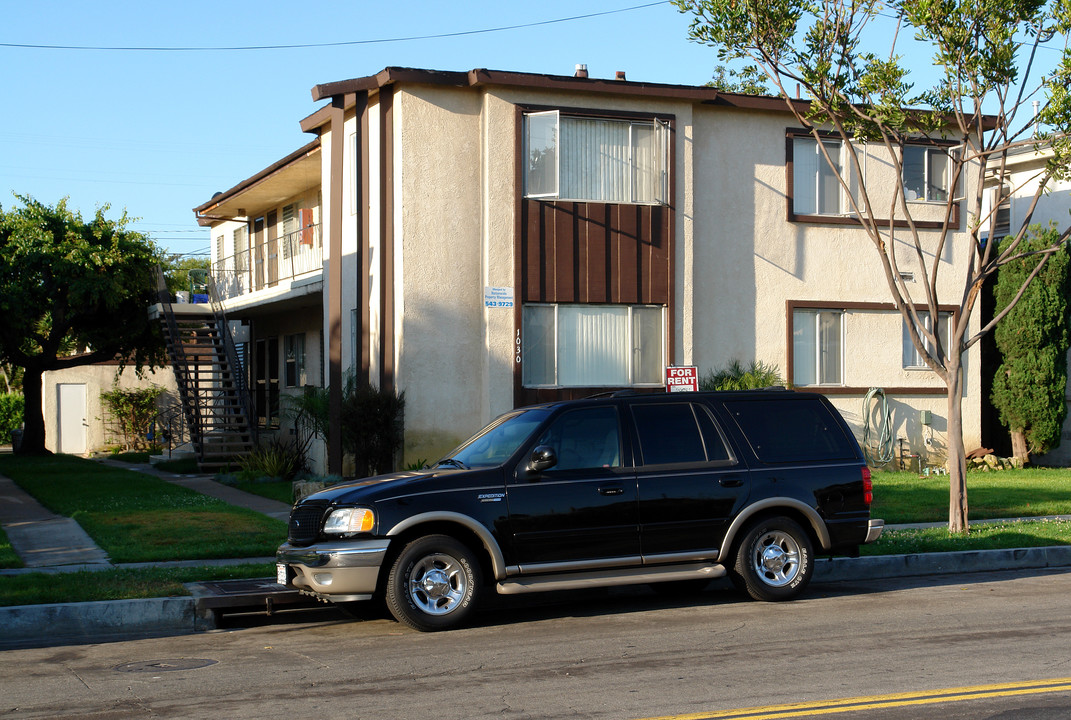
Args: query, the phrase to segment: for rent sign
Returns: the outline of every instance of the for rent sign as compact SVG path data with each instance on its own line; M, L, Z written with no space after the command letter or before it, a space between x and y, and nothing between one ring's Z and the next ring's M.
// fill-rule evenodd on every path
M666 386L668 392L696 392L699 388L698 374L696 366L671 366L666 368Z

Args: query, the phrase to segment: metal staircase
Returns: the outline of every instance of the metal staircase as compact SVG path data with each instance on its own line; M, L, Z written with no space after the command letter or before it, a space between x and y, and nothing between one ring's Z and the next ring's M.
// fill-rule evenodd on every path
M204 471L215 471L235 466L236 459L251 451L256 441L256 426L250 421L253 417L251 398L239 358L228 328L228 324L211 279L209 283L210 304L172 303L162 271L158 271L158 305L154 310L160 319L168 353L177 383L183 414L200 469Z

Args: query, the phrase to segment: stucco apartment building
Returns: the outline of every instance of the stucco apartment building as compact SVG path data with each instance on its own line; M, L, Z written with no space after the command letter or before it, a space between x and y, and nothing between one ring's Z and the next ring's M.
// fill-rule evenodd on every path
M774 363L797 388L827 394L862 437L864 395L873 387L885 389L897 438L931 464L942 463L946 409L943 384L916 356L893 306L872 245L848 215L844 193L832 180L815 141L794 122L782 99L720 93L712 88L656 84L613 79L476 70L457 73L390 67L374 75L314 86L312 96L324 105L299 123L314 139L294 153L194 209L200 221L213 229L213 275L225 294L229 320L240 322L260 422L270 428L282 397L308 384L337 386L347 371L405 393L405 462L435 458L497 415L518 405L621 388L658 391L667 365L695 365L703 372L735 360ZM980 444L979 363L973 353L966 363L965 442L968 450ZM948 180L933 174L915 203L916 218L939 220ZM954 233L941 260L945 298L954 298L966 232ZM878 151L868 150L865 173L872 194L892 168ZM919 173L934 173L921 145ZM845 151L833 139L823 144L837 158Z

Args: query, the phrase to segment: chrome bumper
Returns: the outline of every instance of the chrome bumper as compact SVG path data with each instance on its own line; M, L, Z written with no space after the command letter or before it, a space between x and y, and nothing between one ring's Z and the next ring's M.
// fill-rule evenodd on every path
M363 540L298 547L285 544L278 549L276 559L280 569L280 578L285 571L287 585L328 600L348 601L371 598L376 589L380 571L390 540L378 540Z
M882 534L884 527L884 519L869 519L867 536L863 543L870 543L876 541Z

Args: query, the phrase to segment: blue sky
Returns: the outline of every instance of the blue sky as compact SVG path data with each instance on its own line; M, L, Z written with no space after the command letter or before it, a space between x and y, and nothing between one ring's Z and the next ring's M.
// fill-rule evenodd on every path
M120 51L0 47L5 110L0 115L0 205L8 209L16 203L13 191L51 204L68 195L73 206L90 216L98 205L111 203L113 217L125 208L160 245L180 254L209 250L208 233L194 222L193 208L313 139L300 131L299 120L318 109L309 92L315 84L374 74L388 65L451 70L482 68L571 75L576 63L586 63L592 76L612 77L621 69L633 80L701 85L711 78L714 52L687 41L688 19L667 3L650 5L651 0L603 0L581 3L546 0L537 4L502 2L325 2L308 5L271 1L152 3L0 0L0 43L106 47L230 47L363 41L470 32L620 10L612 14L514 29L440 38L286 50Z
M0 206L12 207L16 191L52 205L65 195L85 216L108 202L115 217L123 210L140 219L134 226L174 253L208 252L209 237L195 222L192 209L311 140L299 130L299 120L318 109L309 92L317 84L373 74L389 65L445 70L491 69L571 75L576 63L586 63L592 77L611 77L622 69L630 80L700 85L708 81L716 64L714 50L687 41L688 18L667 3L648 0L593 0L583 3L548 0L535 4L494 1L391 3L331 0L306 6L274 0L165 3L0 0L0 62L3 72L4 111L0 115ZM203 49L356 42L330 47L278 49ZM11 45L42 45L84 48L184 48L179 50L49 49Z

